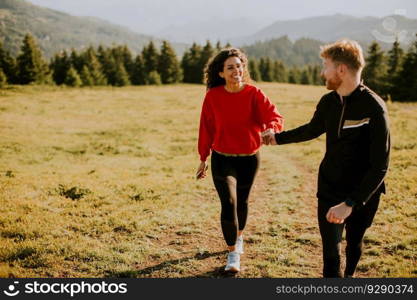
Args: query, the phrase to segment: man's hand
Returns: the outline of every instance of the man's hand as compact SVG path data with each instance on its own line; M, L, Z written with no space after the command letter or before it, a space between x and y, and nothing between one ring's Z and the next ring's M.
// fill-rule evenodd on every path
M345 220L352 212L352 207L348 206L343 202L339 204L330 208L326 216L327 221L331 223L340 224L342 224Z
M262 135L262 143L266 145L277 145L275 138L275 134L274 130L270 128L262 132L261 137Z

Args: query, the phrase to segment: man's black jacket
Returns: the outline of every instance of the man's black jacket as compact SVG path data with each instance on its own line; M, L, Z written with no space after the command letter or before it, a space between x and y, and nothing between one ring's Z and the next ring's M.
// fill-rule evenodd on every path
M367 87L361 84L348 96L343 98L334 91L323 96L317 106L313 117L310 122L295 129L276 134L275 138L278 144L284 144L311 140L326 132L326 152L319 169L317 198L332 202L336 204L349 199L359 206L364 205L375 192L385 192L385 186L383 180L388 168L390 145L390 139L388 117L385 103L380 97Z

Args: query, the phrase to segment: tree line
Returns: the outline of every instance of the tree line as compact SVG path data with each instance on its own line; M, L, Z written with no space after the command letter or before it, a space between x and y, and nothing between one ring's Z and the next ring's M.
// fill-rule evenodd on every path
M91 46L79 53L74 48L70 51L65 50L55 54L49 63L45 61L35 39L29 34L24 37L20 53L15 60L0 44L0 82L12 84L52 84L74 86L110 85L117 86L157 84L166 84L182 82L187 83L203 83L203 70L208 61L216 52L221 50L223 46L218 42L214 47L209 41L203 46L194 43L184 54L180 61L169 42L164 41L158 50L152 41L143 48L142 52L134 56L127 46L115 46L107 48L100 46L96 49ZM284 82L307 84L321 84L320 77L320 66L316 65L307 66L303 68L287 68L281 61L265 57L258 60L250 58L249 67L253 81ZM224 47L231 47L227 43Z
M184 54L180 60L168 41L164 41L158 50L152 41L142 49L141 53L134 56L127 46L116 45L106 48L102 46L95 48L91 46L82 51L78 52L74 49L68 51L64 50L54 55L49 62L44 59L35 39L29 33L24 37L20 52L15 59L3 47L0 42L0 87L9 84L51 84L73 86L91 86L110 85L115 86L183 83L203 83L203 70L209 59L218 51L223 48L219 42L214 46L208 41L204 46L194 43ZM417 40L405 54L397 40L389 52L385 54L375 41L369 48L363 75L366 84L385 98L404 101L417 100ZM307 65L303 67L288 67L280 60L272 59L267 56L259 59L249 59L249 70L253 81L276 82L321 85L322 81L320 76L321 66L317 65ZM231 46L227 43L224 47Z
M81 52L74 50L68 51L64 50L54 55L49 63L44 60L35 39L28 33L24 38L20 53L15 59L0 45L0 82L14 84L52 84L74 86L84 86L107 85L120 86L150 84L162 84L175 83L181 80L181 69L175 53L168 42L163 42L159 51L152 42L142 49L142 53L134 57L127 46L115 46L108 48L100 46L96 49L91 46Z
M374 42L369 46L366 61L366 65L363 71L363 75L364 83L380 95L385 99L389 99L397 101L417 101L417 33L416 40L409 48L407 52L402 49L398 40L394 42L391 49L386 52L382 51L380 45Z

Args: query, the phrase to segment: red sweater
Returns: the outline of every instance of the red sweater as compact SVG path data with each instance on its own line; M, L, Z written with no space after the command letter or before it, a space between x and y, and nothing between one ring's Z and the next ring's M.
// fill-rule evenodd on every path
M231 154L251 154L256 152L261 146L261 138L260 133L265 130L271 128L276 132L282 131L283 127L283 118L278 112L275 106L260 89L252 85L247 84L240 92L235 93L231 93L225 90L224 86L220 86L210 89L206 94L201 113L198 146L201 161L205 161L210 154L211 149L219 152Z

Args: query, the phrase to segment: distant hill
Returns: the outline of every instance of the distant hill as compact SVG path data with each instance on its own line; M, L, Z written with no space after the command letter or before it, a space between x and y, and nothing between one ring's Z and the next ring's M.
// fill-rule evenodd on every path
M390 47L396 36L397 35L403 45L408 44L415 39L415 35L417 32L417 20L398 15L388 16L383 18L371 17L355 17L347 15L337 14L336 15L307 18L298 20L278 21L251 35L238 38L230 41L237 45L249 45L257 41L264 41L280 37L286 35L292 40L296 40L302 38L307 38L329 42L345 37L357 40L364 45L367 45L374 40L377 40L383 48Z
M167 26L166 28L155 33L158 37L178 42L191 43L195 42L200 43L205 43L207 39L214 43L220 41L225 44L227 41L232 39L245 33L248 35L253 34L267 25L271 23L263 21L261 21L246 17L243 17L234 19L227 19L220 17L213 18L209 20L202 20L186 23L188 24L173 26Z
M245 18L226 20L219 18L206 22L195 23L177 27L173 26L163 31L159 32L160 36L170 40L176 52L180 57L190 45L174 41L196 41L202 44L209 38L215 44L218 34L223 45L228 41L234 46L243 47L251 58L268 57L281 60L288 65L301 65L321 62L318 55L320 45L343 37L347 37L358 40L366 50L372 40L377 40L385 51L391 47L396 33L400 38L401 47L407 48L407 42L414 41L417 30L417 20L407 18L397 15L383 18L369 17L358 18L351 16L338 14L336 15L309 18L297 20L278 21L260 30L261 23ZM159 48L160 39L147 35L139 34L119 25L115 25L101 19L90 17L78 17L50 9L37 6L23 0L0 0L0 39L6 49L16 56L19 52L23 38L26 33L31 33L37 40L45 56L50 57L61 50L73 48L82 49L91 45L96 46L100 44L106 46L126 44L132 51L137 53L152 39Z
M0 41L2 41L6 49L15 55L19 52L23 38L26 33L30 33L35 36L45 56L50 57L55 53L61 50L73 48L78 49L86 48L91 45L96 46L100 44L105 46L126 44L133 52L140 52L145 44L153 39L158 46L160 41L151 36L135 33L124 27L112 24L106 21L97 18L87 17L78 17L50 9L37 6L30 3L24 0L0 0ZM173 45L178 54L182 54L187 45L177 43Z
M320 64L321 60L319 57L319 49L323 42L316 40L304 38L299 39L294 42L290 40L287 36L284 36L279 38L270 40L263 42L257 42L248 46L242 47L251 59L252 58L269 57L273 59L278 59L282 61L287 65L299 65L297 66L308 64Z

